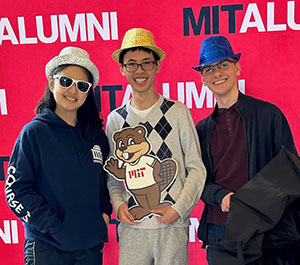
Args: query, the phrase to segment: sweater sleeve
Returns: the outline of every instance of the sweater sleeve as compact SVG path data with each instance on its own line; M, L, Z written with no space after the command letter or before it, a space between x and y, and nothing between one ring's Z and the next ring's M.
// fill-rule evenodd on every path
M126 203L125 199L123 197L123 187L122 182L117 180L112 176L108 174L107 182L107 186L109 191L110 197L113 203L113 207L117 216L118 209L122 203ZM108 158L114 155L114 149L113 134L117 129L116 122L114 119L114 114L113 112L107 117L106 131L110 148L110 150Z
M179 214L183 219L187 218L190 214L198 202L201 196L205 182L206 178L206 170L202 160L200 146L194 123L192 119L191 115L188 109L184 106L184 111L180 111L181 113L177 115L182 115L178 120L178 129L180 133L180 138L181 146L184 158L184 164L186 172L186 177L184 181L184 185L179 197L173 207Z
M106 213L109 217L111 216L112 212L112 206L110 202L110 198L109 193L107 186L107 178L105 178L105 183L103 191L103 203L102 212Z
M6 198L8 205L13 212L20 220L33 226L42 233L55 234L62 226L63 219L62 221L44 200L36 188L37 174L37 168L39 167L38 150L33 145L27 134L23 132L16 141L11 157L8 169L8 172L5 187Z
M201 198L203 201L205 203L209 205L219 206L221 208L222 201L225 196L232 191L226 189L219 185L214 183L206 183Z

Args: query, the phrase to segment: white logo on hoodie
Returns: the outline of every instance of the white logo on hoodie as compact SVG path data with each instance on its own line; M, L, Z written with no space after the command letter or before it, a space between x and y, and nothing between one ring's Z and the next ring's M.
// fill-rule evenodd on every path
M93 161L94 163L98 163L103 164L103 157L101 149L99 145L94 145L92 149L91 149L93 157Z

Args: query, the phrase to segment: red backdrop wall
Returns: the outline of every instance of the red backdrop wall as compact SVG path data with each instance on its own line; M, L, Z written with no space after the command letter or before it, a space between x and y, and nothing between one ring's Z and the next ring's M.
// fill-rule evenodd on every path
M97 103L103 114L104 120L111 110L127 101L130 96L130 88L119 72L118 66L111 58L111 53L121 45L122 38L127 29L134 27L142 27L152 31L159 47L166 51L167 55L156 81L157 91L172 99L180 100L190 108L195 123L209 114L213 107L213 97L206 87L202 86L200 74L190 68L198 64L200 44L205 37L220 34L227 36L231 41L235 52L241 52L242 73L239 79L239 87L245 93L274 103L280 107L289 121L298 149L300 144L299 105L299 72L298 67L300 60L300 1L262 1L228 0L218 1L192 0L138 1L96 0L84 1L74 0L70 2L59 0L36 1L30 0L7 0L1 2L0 11L0 197L0 260L3 265L18 265L23 263L23 226L10 211L5 203L4 183L8 162L15 140L23 126L35 116L34 108L44 92L46 81L44 70L45 64L65 46L77 46L87 50L100 70L100 82L96 89ZM196 237L196 232L203 203L199 203L192 213L190 232L190 265L206 264L204 251ZM109 227L109 242L105 245L104 264L115 265L118 260L118 248L115 219Z

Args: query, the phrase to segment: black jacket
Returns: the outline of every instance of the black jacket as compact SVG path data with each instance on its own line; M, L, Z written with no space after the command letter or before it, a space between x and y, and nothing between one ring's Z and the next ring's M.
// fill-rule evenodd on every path
M250 179L254 176L269 162L278 154L283 146L297 156L297 152L289 125L286 118L279 108L273 104L239 93L239 97L235 107L242 119L245 127L248 171L248 178ZM216 105L215 109L212 114L198 123L196 127L199 138L201 144L202 158L207 170L207 177L205 187L201 198L205 205L198 230L198 238L203 241L203 247L205 247L207 240L206 231L207 205L215 205L221 207L221 203L224 196L230 191L214 183L212 163L210 155L210 145L214 128L214 117L216 114L218 106Z
M238 190L235 193L231 198L230 210L226 225L226 237L213 243L210 247L213 264L218 265L300 265L300 221L299 217L300 209L300 162L299 158L283 148L281 152L254 177Z

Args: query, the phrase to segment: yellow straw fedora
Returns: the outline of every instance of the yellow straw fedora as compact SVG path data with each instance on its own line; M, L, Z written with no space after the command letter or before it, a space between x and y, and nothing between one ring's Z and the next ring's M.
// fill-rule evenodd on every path
M137 47L144 47L149 49L153 51L159 56L161 61L165 58L166 54L165 52L158 47L157 47L153 36L151 32L145 29L141 28L132 28L127 31L124 36L122 43L121 48L113 52L112 57L114 61L119 62L119 58L120 54L123 50L132 48Z

